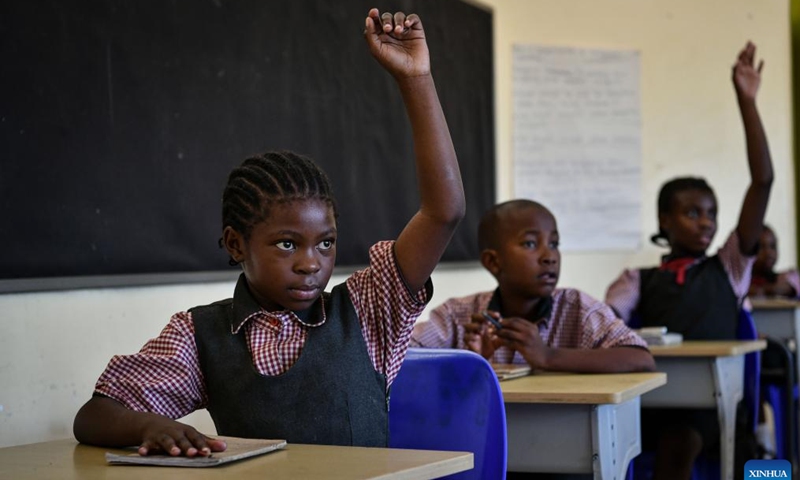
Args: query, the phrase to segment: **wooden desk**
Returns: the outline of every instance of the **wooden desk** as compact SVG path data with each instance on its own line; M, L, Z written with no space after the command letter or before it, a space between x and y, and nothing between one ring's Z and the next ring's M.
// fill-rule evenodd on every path
M669 381L665 387L642 395L642 407L691 408L713 408L717 410L720 427L721 463L722 479L733 480L736 405L743 398L744 362L744 354L766 349L766 340L754 341L686 341L679 345L653 346L649 348L656 359L657 370L667 373Z
M795 350L800 347L800 301L775 298L750 298L753 308L752 315L757 331L761 334L786 341L793 341ZM795 355L798 372L800 372L800 355Z
M640 395L666 384L667 376L661 373L600 374L570 374L539 373L529 376L500 382L506 408L508 439L508 471L563 473L593 473L596 480L624 480L629 461L641 452L640 427Z
M800 308L800 300L778 297L751 297L749 298L754 310L774 310L795 309Z
M79 445L74 439L50 442L0 449L0 478L19 480L36 480L48 478L90 480L138 480L142 478L154 480L248 479L292 480L305 479L430 479L474 468L472 453L290 444L285 449L238 462L210 468L184 468L141 466L111 466L105 463L104 455L106 451L120 453L124 451Z

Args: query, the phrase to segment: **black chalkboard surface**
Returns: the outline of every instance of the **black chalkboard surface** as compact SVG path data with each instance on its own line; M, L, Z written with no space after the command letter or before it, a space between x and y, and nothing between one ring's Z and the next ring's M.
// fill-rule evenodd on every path
M365 265L370 244L395 237L418 207L410 128L394 82L371 57L362 36L364 18L372 3L353 0L28 0L0 5L0 96L0 212L4 224L0 254L0 281L144 274L233 271L217 244L221 229L221 194L229 170L251 154L274 149L290 149L313 157L330 175L340 208L338 265ZM451 0L395 1L392 7L419 13L426 28L436 83L459 156L468 203L468 213L443 260L476 260L475 234L480 213L494 203L492 13L467 3Z

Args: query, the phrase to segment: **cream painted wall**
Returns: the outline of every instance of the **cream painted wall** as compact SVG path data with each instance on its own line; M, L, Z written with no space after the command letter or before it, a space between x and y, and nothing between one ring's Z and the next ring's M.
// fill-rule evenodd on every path
M793 186L789 1L758 2L750 0L652 1L605 0L598 2L571 0L556 2L516 0L485 0L480 3L494 7L497 110L498 189L501 201L512 197L512 78L511 45L528 43L599 48L635 49L641 51L642 155L642 249L632 252L570 254L563 257L561 284L579 287L601 297L607 284L618 274L621 266L649 265L657 261L661 250L649 243L648 238L657 229L655 200L661 183L675 176L696 175L706 177L717 193L720 208L719 231L712 252L734 228L748 180L743 133L730 77L730 69L740 49L749 38L758 46L758 55L766 60L758 103L770 143L776 177L767 218L787 248L782 251L781 266L797 264L791 245L795 245L796 227L793 222L796 205Z
M498 184L498 201L513 198L511 140L512 131L511 48L515 42L599 48L640 49L643 130L642 249L628 252L567 254L563 258L561 285L578 287L599 298L622 267L655 264L660 251L646 243L655 226L655 199L660 183L673 176L689 174L706 176L716 190L721 208L717 247L733 227L748 180L743 135L729 77L735 55L748 38L756 42L766 62L759 104L770 142L777 175L768 217L785 245L793 245L796 239L795 210L792 163L789 9L788 0L639 0L564 0L557 2L541 0L485 0L480 3L494 10ZM0 447L70 437L73 414L89 398L94 382L113 353L133 353L149 338L156 336L173 312L231 295L234 284L227 283L0 295ZM494 287L492 278L477 266L441 266L434 275L434 306L449 297ZM206 431L214 430L204 412L198 412L188 421ZM797 264L793 248L783 249L780 266ZM331 285L344 279L336 275Z

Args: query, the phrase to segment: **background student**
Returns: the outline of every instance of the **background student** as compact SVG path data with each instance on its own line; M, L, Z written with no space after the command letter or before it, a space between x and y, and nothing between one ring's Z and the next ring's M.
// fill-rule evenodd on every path
M767 141L756 105L756 94L760 84L763 61L756 68L754 64L755 46L748 42L733 67L733 81L744 126L751 182L746 191L737 226L717 253L709 257L706 252L717 230L717 201L711 188L703 179L686 177L672 180L663 185L658 198L659 233L651 237L654 243L668 247L670 252L658 267L627 270L608 288L606 302L626 321L637 315L643 326L667 326L670 331L681 333L685 339L735 339L740 309L750 283L750 276L773 180L773 172ZM672 480L689 479L695 458L703 451L719 456L719 427L715 411L663 410L646 409L643 413L643 441L657 443L657 449L654 480Z
M429 321L418 323L412 335L412 346L469 349L496 363L527 363L534 369L585 372L622 372L654 370L654 362L643 340L630 330L607 306L576 289L556 289L560 268L559 236L555 218L547 208L531 200L513 200L495 206L484 215L479 226L479 245L482 265L497 279L497 289L464 297L450 299L432 311ZM501 328L495 328L481 313L488 310L488 314L500 322Z
M464 213L465 201L456 157L431 76L425 33L418 15L382 13L372 8L366 20L365 37L371 53L396 80L404 100L414 137L421 207L394 242L380 242L370 249L370 266L333 288L331 294L323 293L334 267L337 231L335 203L325 174L310 160L289 152L275 152L248 159L231 173L223 197L223 244L233 261L241 265L243 272L231 299L176 314L157 338L147 343L138 354L114 357L97 383L95 395L76 415L73 430L78 441L103 446L139 445L140 455L162 450L172 455L207 455L226 446L175 420L197 409L208 407L220 435L286 439L290 442L376 446L387 446L387 393L405 354L413 323L426 304L431 289L429 277Z
M752 276L749 291L750 296L774 296L800 299L800 276L796 269L790 269L780 272L774 270L778 257L778 242L774 231L769 226L764 225L759 241L759 248L757 257L753 265Z

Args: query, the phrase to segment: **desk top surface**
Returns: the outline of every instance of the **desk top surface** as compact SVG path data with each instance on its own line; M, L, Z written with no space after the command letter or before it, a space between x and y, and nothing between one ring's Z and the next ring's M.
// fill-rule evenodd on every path
M754 310L764 309L762 310L785 309L800 309L800 300L796 300L785 298L779 298L775 297L763 298L751 297L750 300Z
M666 373L653 372L651 373L602 374L540 373L501 382L500 384L505 403L545 403L568 404L616 404L624 402L666 384Z
M22 480L47 478L101 480L149 479L192 480L234 478L246 480L267 478L271 480L308 479L429 479L471 469L473 465L473 453L311 445L289 444L283 449L248 459L216 467L202 468L189 468L138 466L112 466L105 463L105 452L130 453L124 450L93 447L79 444L74 440L70 439L0 449L0 478Z
M718 357L742 355L749 353L766 349L767 344L766 340L754 340L752 341L685 341L679 344L669 345L650 346L649 348L654 357Z

